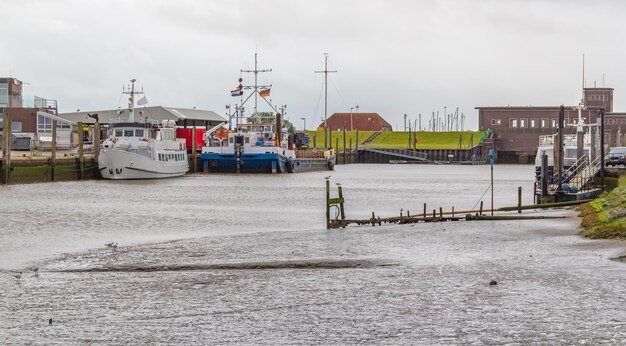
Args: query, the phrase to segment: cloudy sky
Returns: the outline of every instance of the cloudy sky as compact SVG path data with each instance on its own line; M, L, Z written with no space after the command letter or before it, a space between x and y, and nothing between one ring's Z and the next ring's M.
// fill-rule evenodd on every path
M323 75L313 72L324 68L324 52L329 54L329 68L339 73L329 74L328 112L347 112L358 104L361 112L378 112L394 126L403 127L403 114L414 120L421 113L424 120L434 111L458 110L467 116L465 129L477 129L477 106L504 105L573 105L580 99L582 79L582 54L586 60L586 84L615 88L615 111L626 111L626 51L624 47L626 3L618 1L478 1L324 0L306 1L284 0L243 1L157 0L47 0L0 0L0 76L13 76L27 83L24 94L57 99L61 111L110 109L119 107L122 84L134 77L144 86L150 105L202 108L224 114L226 105L238 102L228 92L237 85L241 70L254 67L254 53L258 51L260 68L270 68L274 71L261 75L260 82L273 84L271 98L276 105L287 104L287 117L299 127L306 116L308 129L324 116Z

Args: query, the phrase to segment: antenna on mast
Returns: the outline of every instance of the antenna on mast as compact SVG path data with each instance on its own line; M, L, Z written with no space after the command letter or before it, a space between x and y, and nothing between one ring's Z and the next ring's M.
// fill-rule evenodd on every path
M582 59L582 93L581 104L583 104L584 106L585 94L585 56L583 52Z

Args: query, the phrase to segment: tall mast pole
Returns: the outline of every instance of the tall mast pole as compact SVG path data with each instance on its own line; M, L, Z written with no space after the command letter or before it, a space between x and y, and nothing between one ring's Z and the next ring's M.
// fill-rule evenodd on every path
M261 72L270 72L273 70L271 69L263 69L259 70L258 67L257 53L255 51L255 55L254 70L243 70L242 68L241 72L250 73L254 73L254 85L252 86L244 86L244 88L248 89L252 88L253 90L255 103L254 106L254 112L256 115L257 111L258 89L261 88L268 88L272 86L271 84L268 86L264 85L260 86L258 84L258 73Z
M328 115L327 106L327 93L328 77L328 73L334 73L338 71L329 71L328 68L327 64L328 60L328 53L324 53L325 57L325 67L324 71L315 71L315 73L324 73L325 75L325 80L324 84L325 88L325 98L324 119L324 147L326 148L328 147L327 138L327 113Z

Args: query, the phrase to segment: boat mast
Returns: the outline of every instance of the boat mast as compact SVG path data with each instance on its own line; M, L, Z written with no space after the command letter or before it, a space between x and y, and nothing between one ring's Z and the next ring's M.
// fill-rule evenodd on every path
M335 73L338 71L329 71L327 66L328 58L328 53L324 53L325 57L325 69L322 71L315 71L315 73L324 73L325 77L324 88L325 86L325 98L324 119L324 147L328 149L327 138L327 113L328 115L327 106L327 93L328 77L328 73Z
M244 86L244 88L249 89L254 89L253 93L255 102L254 105L254 114L258 113L257 112L258 89L261 88L265 89L267 88L271 88L272 85L258 85L258 72L271 72L273 69L263 69L259 70L258 67L257 54L255 51L254 70L241 70L242 73L254 73L254 86Z
M135 101L134 99L134 95L139 94L143 94L143 88L142 91L135 91L134 84L136 81L136 79L130 79L131 85L129 89L123 89L122 95L123 94L128 94L130 95L128 99L129 103L128 105L129 117L128 121L130 122L134 122L134 105Z

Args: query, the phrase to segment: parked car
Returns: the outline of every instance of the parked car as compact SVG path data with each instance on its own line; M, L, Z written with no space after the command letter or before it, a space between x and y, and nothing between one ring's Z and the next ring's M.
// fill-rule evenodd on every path
M605 157L605 165L607 166L626 165L626 147L613 147Z

